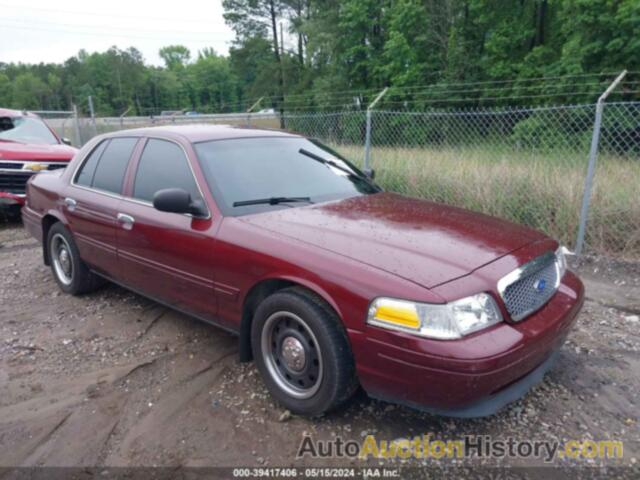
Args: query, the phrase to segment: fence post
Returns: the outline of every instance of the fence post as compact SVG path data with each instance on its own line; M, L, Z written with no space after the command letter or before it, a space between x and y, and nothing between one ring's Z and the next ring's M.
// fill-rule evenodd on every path
M365 170L369 169L370 148L371 138L371 111L367 108L366 115L366 121L365 144L365 148L363 168Z
M91 95L89 95L88 98L88 103L91 119L94 129L94 135L97 135L97 128L94 108L93 99Z
M252 118L251 114L254 108L255 108L260 105L260 104L264 97L260 97L247 111L247 125L250 126L251 126L251 118Z
M119 117L120 125L121 129L125 128L124 127L124 118L132 108L130 105Z
M368 107L366 111L366 121L365 144L365 155L364 160L363 169L367 174L371 166L370 165L371 133L372 126L371 119L372 114L372 110L375 106L386 93L389 87L387 87L382 91L378 95Z
M74 128L76 139L77 147L81 147L83 143L82 140L80 131L79 118L78 112L77 105L73 104L74 127Z
M627 70L623 70L618 76L608 87L598 99L596 104L596 108L592 138L590 150L588 168L585 182L578 234L576 242L575 252L576 256L582 254L586 231L586 227L594 175L596 163L604 104L605 100L627 74Z
M69 118L64 118L62 122L61 130L63 139L66 138L68 138L68 136L66 132L66 123L68 119Z

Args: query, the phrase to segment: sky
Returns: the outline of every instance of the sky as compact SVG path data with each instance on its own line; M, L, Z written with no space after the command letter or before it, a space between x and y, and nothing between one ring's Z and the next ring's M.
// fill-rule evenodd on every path
M59 63L77 54L81 48L89 52L104 51L114 45L122 49L133 46L141 51L147 64L162 65L158 52L161 47L174 44L184 45L190 49L194 58L203 47L213 47L219 54L227 54L234 36L233 31L224 23L222 0L139 1L133 0L111 0L103 2L80 0L0 0L0 30L2 37L0 44L0 62L47 63Z

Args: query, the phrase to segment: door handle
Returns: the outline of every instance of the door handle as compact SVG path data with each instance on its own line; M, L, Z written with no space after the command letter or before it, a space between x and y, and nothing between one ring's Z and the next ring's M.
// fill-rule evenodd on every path
M69 211L74 211L76 207L77 203L73 198L68 197L64 199L64 203Z
M135 222L135 220L132 216L125 214L121 213L117 213L117 218L118 222L122 223L122 225L123 229L127 230L131 230L132 229Z

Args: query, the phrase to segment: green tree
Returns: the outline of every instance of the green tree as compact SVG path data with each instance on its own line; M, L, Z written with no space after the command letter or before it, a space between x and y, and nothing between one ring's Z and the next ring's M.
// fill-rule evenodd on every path
M278 26L279 21L287 5L279 0L223 0L223 6L225 10L224 17L228 24L233 28L237 35L240 43L254 37L270 37L273 57L278 69L278 79L279 101L281 110L283 114L285 88L284 83L284 70L282 58L281 47L278 36L279 31ZM284 127L283 119L280 126Z
M36 110L42 108L46 101L46 97L50 92L45 82L29 71L19 75L12 81L12 100L11 104L14 108L23 109Z
M174 71L183 69L189 61L191 57L191 53L187 47L180 45L173 45L164 47L159 50L159 55L163 60L167 68Z
M12 93L11 82L8 76L4 73L0 73L0 106L5 105L7 106L11 104L11 95Z
M231 47L229 54L230 66L239 82L239 98L253 99L265 96L270 98L279 97L280 93L278 81L281 67L273 62L273 56L270 42L262 37L252 37L246 39L240 44Z
M363 108L382 87L393 86L381 105L408 105L417 109L433 106L471 106L494 102L535 104L594 101L594 77L572 77L542 84L528 81L531 77L552 77L640 69L640 2L635 0L224 0L225 20L237 34L227 57L205 47L195 58L183 45L169 45L161 49L162 67L146 65L139 51L132 47L98 52L81 51L61 64L0 63L0 104L19 108L68 109L73 102L86 112L88 95L92 95L98 115L118 115L126 110L144 115L166 109L195 109L212 112L246 108L259 97L265 97L262 107L305 109ZM638 98L632 83L627 84L624 99ZM473 88L455 87L469 81L483 82ZM486 82L507 79L517 81L498 84ZM286 47L281 46L280 35L284 36Z
M187 70L193 89L193 98L192 107L199 110L216 111L224 112L233 110L237 102L237 81L230 67L228 58L216 55L211 50L208 55L200 56L195 63L189 65Z

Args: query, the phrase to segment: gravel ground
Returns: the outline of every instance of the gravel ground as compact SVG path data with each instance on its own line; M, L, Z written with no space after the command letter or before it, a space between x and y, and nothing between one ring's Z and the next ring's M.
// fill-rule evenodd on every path
M112 285L95 293L77 298L61 294L42 261L39 245L25 234L20 225L0 225L0 462L0 466L283 466L359 466L396 465L402 460L310 459L294 458L305 434L318 441L337 437L360 442L370 433L382 441L430 433L435 440L458 439L465 435L491 435L494 439L541 440L623 440L624 459L555 460L555 465L626 466L636 473L640 454L640 432L638 426L640 295L640 266L586 260L575 266L587 285L587 303L562 351L557 367L524 398L490 418L469 420L440 418L367 398L361 391L344 409L316 420L292 416L270 398L253 365L238 363L235 337ZM408 464L450 465L543 466L542 459L476 459L408 460Z

